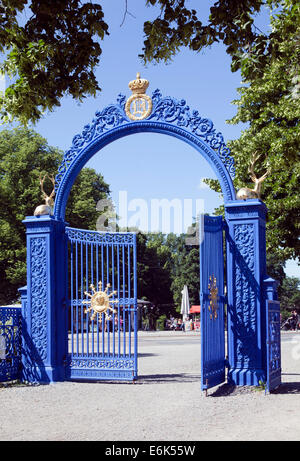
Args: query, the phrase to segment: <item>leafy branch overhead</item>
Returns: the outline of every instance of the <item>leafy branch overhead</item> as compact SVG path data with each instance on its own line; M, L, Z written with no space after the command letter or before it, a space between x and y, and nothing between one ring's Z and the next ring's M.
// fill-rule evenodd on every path
M273 54L266 55L261 59L259 70L252 72L252 57L245 59L242 74L244 86L238 89L239 98L232 102L237 106L237 113L229 123L235 124L244 123L248 125L239 138L230 142L229 146L235 158L236 170L235 186L237 190L250 182L248 168L251 157L255 152L260 153L260 161L256 168L256 175L262 174L268 168L270 172L263 186L262 199L269 209L269 219L267 223L267 248L269 252L275 252L279 258L283 261L300 256L300 196L299 192L300 176L300 103L300 2L289 0L284 0L281 11L271 14L270 20L271 24L270 46L273 50ZM208 180L210 187L215 190L219 190L216 181Z
M0 116L5 124L15 119L25 124L38 121L44 112L55 110L64 95L69 95L80 101L87 96L95 96L100 87L95 74L102 53L101 42L108 35L108 25L105 21L102 7L98 1L62 0L5 0L0 3L0 51L4 55L0 70L11 79L11 83L0 98ZM158 18L144 23L145 40L141 58L144 63L152 62L169 61L183 46L198 52L216 42L223 42L232 59L232 71L241 68L249 73L256 72L267 54L277 54L269 39L255 25L255 16L264 5L277 6L282 2L275 0L245 0L241 3L234 0L212 1L209 17L205 17L200 1L198 11L189 7L189 2L185 0L145 0L145 6L159 8ZM122 24L128 14L134 13L134 4L124 0L123 5L125 9ZM252 56L250 66L248 57ZM121 8L123 0L119 0Z
M16 301L18 294L18 288L26 284L26 236L22 220L27 216L31 216L37 206L44 202L40 187L40 176L44 177L46 173L50 176L56 174L58 167L61 163L63 153L56 148L49 146L46 140L36 132L23 128L18 128L14 130L1 130L0 135L0 233L1 237L0 250L0 303L10 303ZM66 220L70 226L83 229L94 228L100 214L96 209L97 202L108 197L110 193L109 185L105 182L101 174L90 168L83 168L76 179L69 196L66 214ZM50 194L53 184L48 180L45 184L45 193Z
M161 11L160 15L152 21L147 21L144 25L145 38L142 57L145 62L158 61L169 61L183 46L195 51L199 51L208 46L220 41L225 44L227 52L234 58L232 65L235 71L238 66L236 55L238 52L247 50L249 46L256 41L260 32L253 25L255 13L259 12L263 5L272 1L252 0L245 0L241 2L231 0L217 1L211 6L209 17L202 22L201 18L201 4L198 12L194 9L190 9L186 6L190 3L185 0L147 0L146 4L159 6Z
M152 21L145 22L144 27L145 38L142 56L144 63L155 62L166 62L170 60L183 48L188 48L193 51L199 52L215 43L221 42L225 45L226 51L231 57L231 68L233 72L240 70L244 79L248 80L262 75L263 69L267 62L278 57L281 51L281 38L285 26L298 31L293 40L293 44L299 51L300 36L298 15L299 11L299 0L246 0L242 1L230 0L217 1L211 5L209 18L203 18L200 5L197 11L186 6L190 3L185 0L147 0L146 4L160 7L160 15ZM268 11L276 17L280 17L283 12L288 10L294 21L287 25L264 32L259 29L255 23L256 17L263 10ZM299 59L290 62L289 68L299 70ZM294 74L294 83L300 82L299 75Z
M33 0L29 2L25 0L7 1L0 3L0 50L5 56L0 68L1 72L8 75L13 81L0 98L0 108L2 121L7 122L16 119L23 123L30 121L36 122L46 110L51 110L60 105L60 100L66 93L79 100L88 95L95 95L96 91L100 89L94 73L95 67L99 64L102 51L97 38L102 40L108 32L108 27L103 18L103 13L101 5L91 2L82 4L79 0Z

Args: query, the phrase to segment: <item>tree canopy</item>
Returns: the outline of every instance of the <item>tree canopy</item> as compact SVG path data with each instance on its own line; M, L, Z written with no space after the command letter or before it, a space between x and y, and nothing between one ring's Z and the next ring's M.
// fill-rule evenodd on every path
M259 12L263 5L277 4L280 2L269 0L245 0L241 2L233 0L226 0L212 2L209 17L205 18L201 12L201 6L196 10L188 7L189 2L185 0L146 0L147 5L156 5L160 7L160 15L152 21L146 21L144 25L145 40L142 57L145 62L157 61L169 61L183 46L195 51L200 51L216 42L221 42L225 44L227 53L233 57L232 69L236 71L239 66L238 53L246 49L257 40L260 32L254 25L255 14Z
M0 224L0 303L13 302L18 296L17 289L26 283L26 241L25 228L22 220L27 216L32 216L37 205L43 203L40 190L39 179L40 174L55 174L62 158L62 152L48 145L45 139L35 132L24 128L20 128L13 130L3 130L0 134ZM100 213L96 211L96 203L109 195L109 186L104 182L103 177L90 168L84 168L78 176L72 188L67 205L66 220L70 226L81 228L95 228L96 220ZM46 192L50 184L45 184Z
M236 189L250 184L249 165L253 154L260 155L259 161L255 166L256 177L260 177L265 171L269 170L269 174L263 185L262 199L268 207L269 217L267 224L267 251L275 254L282 262L300 256L300 196L299 192L300 174L300 103L300 4L293 1L286 0L281 11L270 16L272 31L269 38L269 47L273 52L268 54L254 46L252 52L244 55L242 68L243 86L238 89L240 97L233 102L237 107L237 115L228 122L234 124L242 122L248 125L239 138L228 143L234 156L236 165L236 176L235 183ZM216 181L207 181L213 189L220 190Z
M95 95L100 88L96 79L94 71L95 67L99 62L102 50L97 39L103 39L108 32L108 26L103 19L102 6L95 2L82 2L78 0L3 0L0 6L0 51L5 55L0 69L13 80L0 99L0 111L2 120L6 122L16 119L23 123L30 121L35 122L41 117L44 111L52 109L60 105L60 100L66 93L79 100L88 95Z
M260 176L269 168L269 174L264 184L262 198L270 211L267 226L267 244L269 263L273 260L280 278L284 261L300 256L300 202L299 191L300 161L299 157L300 143L299 121L300 115L300 6L298 0L247 0L240 2L233 0L213 1L208 17L203 17L200 4L197 10L190 8L187 0L145 0L145 5L159 9L158 17L144 24L145 41L140 55L142 62L168 62L183 48L189 48L197 53L216 42L223 42L227 52L232 58L231 71L240 70L243 79L238 98L234 102L238 112L229 123L246 123L247 127L239 138L229 143L236 162L236 189L249 184L249 162L254 153L261 155L255 169L256 175ZM100 2L73 0L3 0L0 5L0 51L3 57L0 71L11 77L11 83L0 97L0 117L3 123L15 120L25 124L38 121L44 112L55 110L64 94L80 100L101 90L94 71L100 62L101 42L109 32ZM17 131L13 134L5 131L0 136L0 172L2 180L0 186L0 229L3 236L0 251L1 286L12 293L23 283L25 271L25 251L24 230L21 220L41 202L37 186L39 172L56 173L62 153L48 146L46 141L32 131ZM193 267L197 257L194 249L179 248L182 242L171 237L156 236L147 241L146 262L143 282L150 295L154 280L162 280L170 270L172 289L160 292L159 299L171 299L178 304L182 282L186 277L183 272L175 272L184 259ZM66 219L70 224L80 228L88 228L98 215L94 202L110 193L100 174L83 169L76 181L77 195L70 196ZM270 8L270 31L261 32L255 24L256 15L265 7ZM154 264L157 271L151 283L146 268ZM213 190L220 190L216 181L208 180Z
M95 74L102 53L101 42L109 33L109 26L106 22L101 4L95 1L65 0L3 0L0 6L0 51L3 55L0 71L8 75L12 80L0 99L0 116L3 122L8 122L14 119L22 123L35 122L39 120L44 112L50 111L60 105L61 98L67 94L80 101L86 96L95 95L101 88ZM209 16L205 18L200 3L198 11L190 7L186 0L145 0L145 6L158 8L159 14L153 21L146 21L144 25L144 44L141 51L141 60L146 63L170 60L183 46L198 52L216 42L223 42L232 59L232 70L236 70L244 66L244 54L251 52L254 48L268 54L275 52L267 38L255 25L255 16L264 5L277 6L282 2L278 0L245 0L241 3L234 0L212 1Z
M281 309L284 310L290 311L294 309L300 310L300 298L299 279L295 277L288 277L283 280L282 287L282 294L280 300L281 305Z
M176 235L172 233L168 234L158 233L147 233L137 232L137 258L138 298L146 299L152 303L155 307L151 314L156 318L162 315L178 314L180 310L182 296L181 292L184 286L187 285L191 304L199 304L199 292L200 288L199 267L199 246L190 246L185 244L186 234Z

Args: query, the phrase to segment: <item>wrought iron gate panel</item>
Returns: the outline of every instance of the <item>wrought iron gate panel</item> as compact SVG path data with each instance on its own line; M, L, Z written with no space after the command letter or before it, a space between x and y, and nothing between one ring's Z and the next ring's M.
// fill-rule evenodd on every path
M22 347L21 342L21 326L22 320L20 307L8 306L0 307L0 382L20 379L21 375L21 351Z
M267 300L266 318L267 332L266 338L267 342L267 391L271 391L277 387L281 384L281 347L280 340L281 342L280 333L280 305L279 301Z
M75 229L67 227L66 231L68 243L69 269L69 355L67 366L67 376L72 379L121 380L132 380L137 378L137 312L136 259L136 235L132 233L108 233ZM89 300L94 293L106 292L110 300L110 307L114 310L109 312L110 320L107 319L105 313L97 313L90 306Z
M221 216L213 217L205 215L201 217L200 230L200 293L201 315L201 389L204 390L212 387L225 381L225 337L224 314L224 263L223 240L223 220Z

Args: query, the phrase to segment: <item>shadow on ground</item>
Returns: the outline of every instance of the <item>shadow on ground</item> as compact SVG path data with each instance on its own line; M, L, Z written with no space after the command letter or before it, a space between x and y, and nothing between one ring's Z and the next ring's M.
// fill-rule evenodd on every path
M155 383L160 384L173 382L174 383L182 383L199 382L199 386L200 384L200 374L188 374L182 373L180 374L165 374L139 375L138 382L137 380L136 384L150 384Z
M149 357L156 356L159 354L149 353L138 353L138 356L139 358L144 357Z
M278 388L271 392L274 394L300 394L300 382L283 382Z
M232 384L225 383L209 394L210 397L220 397L245 394L249 393L254 392L264 391L264 388L259 386L236 386ZM283 382L280 386L272 391L271 390L271 394L300 394L300 382Z
M257 389L258 388L256 388L252 386L236 386L232 384L225 383L217 388L215 391L210 391L209 396L210 397L222 397L236 395L244 394L252 392Z

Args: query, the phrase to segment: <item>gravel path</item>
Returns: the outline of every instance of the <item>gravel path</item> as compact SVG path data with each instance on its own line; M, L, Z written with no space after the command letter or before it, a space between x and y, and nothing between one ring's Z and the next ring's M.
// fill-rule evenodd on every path
M207 398L201 393L199 380L200 358L199 336L194 333L168 332L158 333L142 333L139 342L139 372L140 378L136 384L122 383L85 383L67 382L36 386L13 385L0 387L0 439L13 441L22 440L59 440L144 441L257 440L300 440L300 333L282 333L282 351L283 385L274 394L267 394L255 388L231 388L227 384L210 390Z

